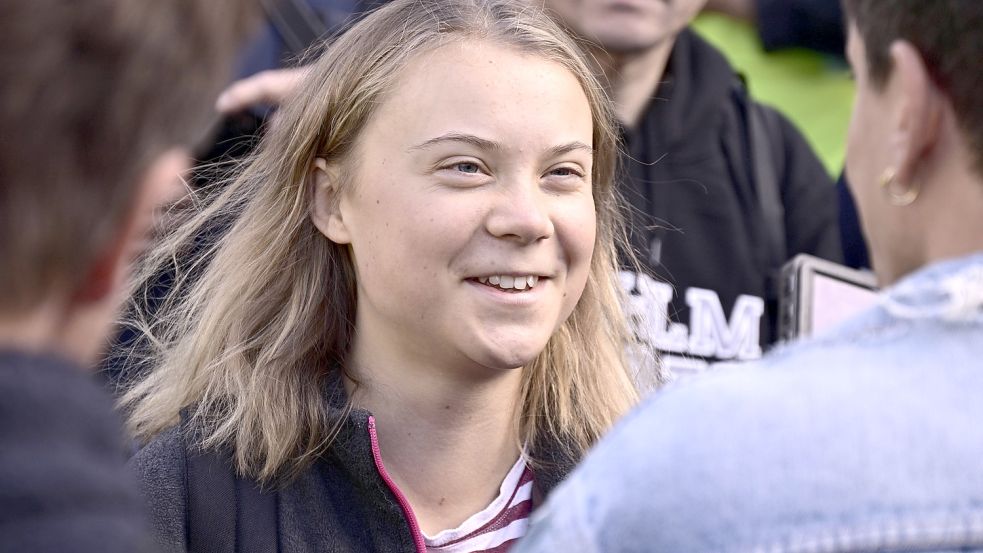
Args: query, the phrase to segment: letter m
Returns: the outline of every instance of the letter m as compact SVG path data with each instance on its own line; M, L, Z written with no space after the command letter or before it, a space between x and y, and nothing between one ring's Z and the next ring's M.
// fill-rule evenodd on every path
M735 302L729 322L726 318L718 295L715 291L698 288L689 288L686 293L686 302L690 309L690 327L689 348L690 354L721 359L735 359L742 360L761 358L762 352L759 341L760 327L760 319L764 312L764 301L760 298L741 294Z

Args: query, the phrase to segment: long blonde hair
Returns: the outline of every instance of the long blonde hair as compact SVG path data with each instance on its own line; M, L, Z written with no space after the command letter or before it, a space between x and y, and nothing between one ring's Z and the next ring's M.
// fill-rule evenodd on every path
M264 481L302 468L329 446L342 421L323 396L327 380L343 368L353 338L356 303L354 271L345 248L326 239L308 219L312 196L305 176L317 156L343 164L364 125L411 58L454 40L485 40L560 63L577 77L590 103L594 124L593 179L598 231L589 279L579 303L536 359L524 369L517 429L522 444L559 443L573 459L579 457L638 397L623 353L628 340L617 277L616 241L624 237L622 215L614 184L618 152L611 108L576 44L538 9L511 0L396 0L365 18L338 39L313 65L301 91L283 107L254 155L205 207L195 207L150 255L143 279L167 270L176 271L175 285L155 319L140 325L152 347L149 370L123 396L131 430L144 440L179 422L179 412L187 410L189 426L204 448L229 447L240 472ZM215 221L224 221L229 230L209 241Z

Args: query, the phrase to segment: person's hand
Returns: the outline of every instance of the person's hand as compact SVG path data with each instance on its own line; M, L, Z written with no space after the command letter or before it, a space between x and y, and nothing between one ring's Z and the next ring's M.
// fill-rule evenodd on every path
M750 22L755 22L756 14L755 0L708 0L704 9L708 11L715 11L742 20Z
M222 92L216 102L216 109L223 114L232 114L260 104L276 106L280 104L290 96L297 88L307 73L307 67L270 70L261 72L233 83Z

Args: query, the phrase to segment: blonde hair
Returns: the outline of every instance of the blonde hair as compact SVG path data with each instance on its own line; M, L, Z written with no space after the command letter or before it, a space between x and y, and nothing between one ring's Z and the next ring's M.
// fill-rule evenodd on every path
M614 187L617 158L617 137L610 106L576 44L539 10L508 0L397 0L374 12L339 38L311 67L309 76L294 100L285 104L254 156L206 208L196 210L152 253L144 279L168 267L178 275L157 322L142 325L154 348L151 370L128 390L122 401L136 436L146 439L179 422L179 413L186 408L188 423L204 448L230 447L238 470L262 481L301 469L328 447L342 422L323 396L327 380L343 369L354 331L356 301L354 271L345 248L325 239L308 218L312 198L306 176L316 156L344 165L368 118L413 57L457 39L485 40L557 62L577 77L589 101L594 122L593 180L598 229L596 245L586 289L575 309L524 373L517 427L521 444L559 443L569 457L578 458L638 397L623 354L628 338L617 277L616 242L624 237L621 209ZM203 240L217 220L227 222L229 229L215 240Z

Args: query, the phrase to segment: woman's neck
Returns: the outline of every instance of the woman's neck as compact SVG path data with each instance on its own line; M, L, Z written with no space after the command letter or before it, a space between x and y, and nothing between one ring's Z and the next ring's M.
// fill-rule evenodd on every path
M348 366L359 381L359 385L350 387L355 404L372 412L376 422L381 455L387 471L409 501L424 532L432 536L442 530L456 527L473 514L486 507L497 495L502 481L519 456L515 412L521 385L521 369L491 373L482 379L462 372L455 378L448 370L432 370L406 362L386 364L377 360L362 361L354 357Z

